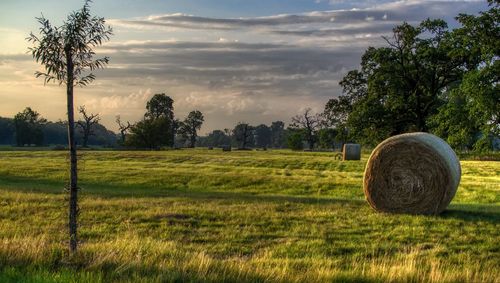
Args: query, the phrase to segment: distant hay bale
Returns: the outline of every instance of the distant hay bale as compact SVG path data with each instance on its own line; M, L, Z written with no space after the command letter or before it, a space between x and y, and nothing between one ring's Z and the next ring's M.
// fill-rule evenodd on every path
M448 144L438 137L427 133L409 133L395 136L387 139L378 145L373 151L367 163L364 175L364 190L368 203L377 211L395 213L422 214L438 214L445 210L453 198L455 194L460 181L461 169L457 156Z
M231 151L231 146L227 145L223 145L222 147L222 151L226 152Z
M361 158L361 145L359 144L355 144L347 143L349 144L344 144L343 149L343 160L360 160Z

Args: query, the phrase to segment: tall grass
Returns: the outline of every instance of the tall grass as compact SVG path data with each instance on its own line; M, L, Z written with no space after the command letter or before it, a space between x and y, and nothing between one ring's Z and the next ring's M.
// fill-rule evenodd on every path
M365 156L361 162L342 162L333 160L330 153L298 153L283 151L225 153L205 150L184 150L164 152L86 152L82 159L80 175L82 180L81 249L77 255L69 257L66 251L66 198L62 189L66 175L65 154L61 152L0 152L0 282L170 282L174 281L249 282L500 282L500 248L497 241L500 224L500 163L494 162L464 161L462 183L450 208L441 216L419 216L379 214L372 211L364 201L361 185Z

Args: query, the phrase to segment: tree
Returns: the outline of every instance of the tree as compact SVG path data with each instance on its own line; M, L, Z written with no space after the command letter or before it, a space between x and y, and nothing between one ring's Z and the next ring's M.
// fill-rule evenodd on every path
M498 59L500 55L500 5L498 1L489 1L490 9L476 16L463 14L459 15L457 19L463 26L454 30L452 34L453 49L451 55L455 60L464 62L461 67L467 71L459 85L449 93L450 100L441 109L436 118L437 123L435 131L439 133L456 147L472 147L479 150L491 150L492 138L500 136L500 87L499 83L500 63Z
M131 146L139 148L158 149L163 145L170 144L170 140L171 136L165 134L165 129L170 127L169 121L166 118L162 117L157 119L151 119L145 118L133 125L130 129L130 134L127 139L125 145Z
M270 128L266 125L262 124L255 127L254 132L255 138L254 136L256 146L264 149L270 146L271 144L272 133Z
M183 122L180 123L179 132L184 139L189 140L189 147L194 148L196 143L197 133L197 132L201 127L204 121L204 119L203 115L200 111L196 110L190 112Z
M320 114L315 114L315 115L311 113L312 109L307 107L301 115L297 115L292 118L292 122L289 128L301 130L303 131L303 136L309 145L309 149L313 149L315 144L317 140L317 132L321 124L322 119Z
M166 145L171 146L174 146L175 134L179 125L180 125L179 121L174 119L173 104L174 103L173 99L163 93L155 94L147 103L146 107L147 111L145 115L146 119L166 119L168 123L160 123L168 126L168 128L165 128L165 134L170 135L168 139L169 143Z
M230 145L231 143L231 138L224 131L220 130L214 130L206 136L206 144L207 146L220 147L224 145Z
M232 132L234 138L238 144L240 149L247 149L247 145L248 147L253 141L253 127L246 123L240 122L235 126L235 127Z
M284 122L280 121L274 121L276 122L272 122L270 129L271 129L271 143L272 147L277 148L282 148L285 144L286 139L285 138L285 133Z
M88 114L84 105L79 107L79 113L81 113L83 117L83 120L81 120L77 121L77 127L78 125L81 129L81 133L83 134L83 147L87 147L88 145L88 141L90 136L94 135L94 130L93 132L94 125L98 124L100 120L99 114L91 114L93 113Z
M8 118L0 117L0 144L13 144L14 142L15 133L15 129L13 120Z
M385 38L388 46L377 48L371 47L366 50L361 61L361 70L355 70L348 73L340 83L345 97L341 96L335 104L328 108L334 109L334 117L341 122L345 117L344 113L348 112L347 127L351 136L368 144L374 144L391 135L414 131L428 131L430 118L437 113L440 106L445 102L443 94L461 80L464 72L462 65L463 60L449 55L455 48L446 23L442 20L431 20L427 19L416 26L405 23L395 27L391 38Z
M289 133L287 139L287 144L290 149L295 150L301 150L303 149L304 131L299 129L290 128L288 129Z
M34 76L44 78L44 82L48 83L52 81L66 84L68 127L68 139L70 155L69 206L69 230L70 240L69 247L71 254L77 251L77 225L78 203L77 193L78 189L77 178L77 162L73 97L74 93L73 86L85 86L89 84L95 79L95 75L90 71L104 67L109 61L108 57L93 59L94 53L93 49L109 39L112 34L111 28L105 26L104 18L97 17L90 15L90 0L86 0L82 9L71 13L61 26L56 27L43 17L36 18L41 26L39 36L31 33L27 40L34 45L29 49L34 59L45 67L45 72L36 72Z
M44 134L43 136L42 126L47 122L46 119L40 117L40 114L29 107L15 115L14 122L16 136L16 140L17 146L31 145L34 144L38 146L42 145L44 140Z
M318 139L320 147L326 149L334 149L336 141L337 141L338 131L337 129L329 128L323 128L318 131Z
M125 123L122 123L120 115L117 115L116 118L116 122L118 125L120 133L121 143L123 146L125 143L125 138L127 133L132 126L128 120L125 125Z
M142 121L140 121L130 127L130 134L128 139L125 145L141 148L158 149L163 146L174 146L174 136L172 131L175 131L178 120L174 119L173 112L173 100L169 97L162 93L163 94L156 94L147 102L146 109L147 110Z

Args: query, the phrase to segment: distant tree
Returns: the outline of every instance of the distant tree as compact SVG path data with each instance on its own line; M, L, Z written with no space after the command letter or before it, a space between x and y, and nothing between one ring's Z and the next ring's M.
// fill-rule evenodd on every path
M158 149L163 146L174 146L176 125L179 124L178 120L174 119L173 108L173 100L169 97L162 93L163 94L156 94L147 102L145 115L143 120L138 122L130 127L130 133L125 145L140 148Z
M301 150L305 147L303 146L304 134L304 130L299 129L295 129L291 128L293 129L288 129L289 132L287 138L287 142L288 148L292 149L293 150Z
M272 147L277 148L281 148L285 146L286 139L285 136L285 127L284 122L280 121L274 121L276 122L272 122L270 129L271 129L271 143Z
M232 131L234 139L236 140L240 149L247 149L250 144L252 143L253 139L253 132L254 128L248 124L246 123L241 122L236 125L236 126Z
M14 121L16 136L16 140L17 146L31 145L34 144L38 146L42 145L44 138L42 128L43 124L47 123L46 119L42 118L39 113L33 110L29 107L20 112L14 116Z
M203 115L200 111L196 110L190 112L183 122L180 123L180 126L178 131L180 135L186 139L187 140L189 140L189 146L194 149L196 142L197 136L197 132L201 127L204 121L204 119Z
M146 107L147 111L145 115L145 119L165 119L168 121L165 123L159 123L169 127L164 129L166 135L170 135L167 145L173 147L174 143L175 134L179 125L179 121L174 118L174 108L173 106L174 100L168 96L165 93L155 94L147 103Z
M9 145L14 143L15 133L15 129L13 120L9 118L0 117L0 144L9 144Z
M338 138L338 131L337 129L329 128L323 128L318 131L318 139L320 147L326 149L334 149Z
M118 124L120 135L121 144L124 145L125 143L125 138L127 133L132 126L128 120L126 123L122 123L120 115L117 115L116 118L116 123Z
M254 130L254 134L255 144L258 147L263 148L267 148L271 145L272 133L271 128L264 124L259 124L261 125L256 126Z
M137 148L158 149L163 145L170 144L170 140L171 136L164 133L165 128L170 128L169 121L162 117L157 119L149 119L145 118L133 125L130 129L130 134L126 140L125 145L132 146Z
M43 126L44 138L44 143L49 145L54 144L59 145L63 145L68 143L68 136L67 123L64 121L58 120L60 121L52 122L48 122ZM76 134L77 138L78 140L78 134Z
M88 114L86 109L84 105L79 107L79 112L82 116L83 120L81 120L77 121L77 126L79 126L81 130L81 132L83 136L83 142L82 146L84 147L88 147L88 141L90 136L94 135L94 133L93 129L95 125L99 123L100 119L99 114L91 114L93 113Z
M317 131L318 131L322 121L320 114L311 114L312 109L307 107L302 114L292 117L292 122L289 128L303 131L303 138L308 142L309 149L313 149L317 141Z
M230 145L231 143L231 138L224 131L220 130L214 130L206 136L206 145L208 146L219 147L225 145Z
M104 67L109 61L108 57L93 59L94 53L93 49L109 39L112 34L111 28L105 26L104 18L95 17L90 14L90 1L86 0L82 9L71 13L61 27L55 27L44 17L37 18L41 26L39 36L31 33L28 39L34 46L30 50L34 59L45 67L45 72L35 72L36 77L43 77L45 84L55 80L60 84L66 83L68 126L68 137L70 156L70 176L69 189L70 193L69 204L69 233L70 237L69 246L71 254L77 251L77 224L78 204L77 193L78 189L77 180L77 162L73 98L73 86L86 86L95 79L95 75L86 71Z

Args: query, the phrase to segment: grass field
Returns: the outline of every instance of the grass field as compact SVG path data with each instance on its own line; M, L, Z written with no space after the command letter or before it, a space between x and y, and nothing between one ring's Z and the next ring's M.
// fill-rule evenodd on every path
M367 156L361 161L344 162L333 160L331 153L313 153L282 151L221 152L201 150L188 150L152 152L89 151L82 153L79 173L81 182L80 250L73 258L67 257L66 220L67 202L63 187L68 175L66 153L53 151L0 151L0 282L168 282L173 281L284 282L500 282L500 161L462 161L462 181L452 205L440 216L391 215L375 213L364 200L362 185L363 171Z

